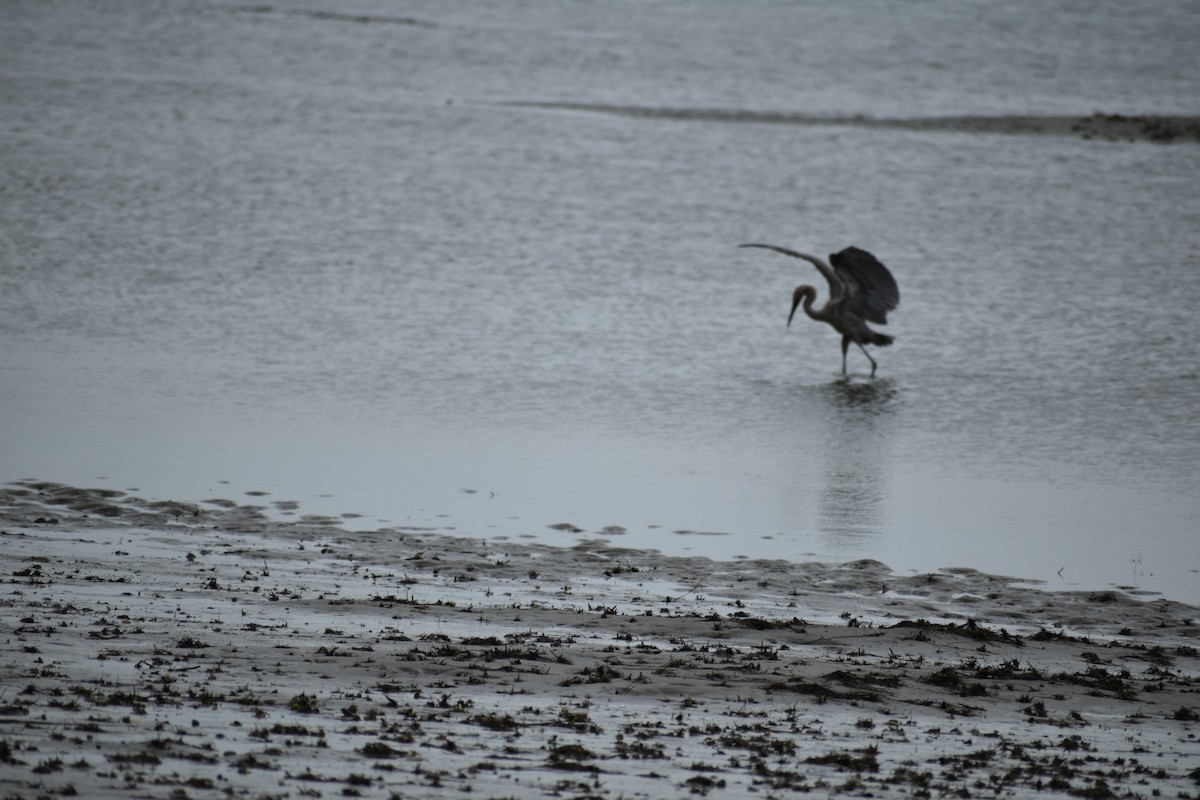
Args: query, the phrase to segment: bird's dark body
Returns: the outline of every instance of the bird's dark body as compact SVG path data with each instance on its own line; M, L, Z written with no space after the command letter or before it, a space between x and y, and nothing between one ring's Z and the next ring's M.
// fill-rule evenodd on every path
M813 308L817 290L807 285L801 285L794 291L792 309L787 321L789 325L800 304L809 317L829 324L842 335L843 374L846 370L846 355L850 342L857 344L871 363L873 377L876 369L876 362L865 349L865 345L890 346L895 338L871 329L867 323L887 324L887 313L898 307L900 296L896 282L890 271L869 252L855 247L849 247L830 256L828 264L813 256L777 246L764 244L746 244L740 246L770 249L792 257L809 261L824 275L829 284L830 298L822 308Z

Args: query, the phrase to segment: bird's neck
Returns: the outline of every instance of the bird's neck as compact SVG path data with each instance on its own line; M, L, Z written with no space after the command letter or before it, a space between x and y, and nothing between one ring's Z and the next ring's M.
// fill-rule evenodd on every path
M802 285L795 290L794 297L795 302L802 302L803 309L808 316L815 319L820 319L819 313L814 311L813 304L816 298L816 291L812 286L806 285Z

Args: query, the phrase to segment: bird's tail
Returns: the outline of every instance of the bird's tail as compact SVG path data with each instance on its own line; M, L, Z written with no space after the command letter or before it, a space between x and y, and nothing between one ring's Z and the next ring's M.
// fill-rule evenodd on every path
M894 337L874 331L870 331L870 338L867 343L883 347L889 346L894 342Z

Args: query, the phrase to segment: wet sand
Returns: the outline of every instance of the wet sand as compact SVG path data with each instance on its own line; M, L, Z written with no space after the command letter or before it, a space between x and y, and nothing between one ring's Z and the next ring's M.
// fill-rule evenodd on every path
M343 531L337 519L272 520L263 505L217 498L199 505L142 500L119 492L29 482L0 488L0 558L3 568L3 684L0 690L0 795L18 797L542 797L601 798L845 796L850 797L1187 797L1200 793L1198 608L1123 592L1047 592L1009 578L958 569L901 578L876 561L827 564L673 558L589 538L561 548L400 528L369 532Z

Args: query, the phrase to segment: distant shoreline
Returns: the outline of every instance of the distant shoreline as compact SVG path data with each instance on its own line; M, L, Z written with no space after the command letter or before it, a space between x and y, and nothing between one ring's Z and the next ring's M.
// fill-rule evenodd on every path
M830 116L796 113L694 108L631 106L610 104L546 101L516 101L504 104L513 107L592 112L623 116L684 121L709 121L731 123L866 127L924 131L1069 136L1107 141L1149 141L1159 143L1200 142L1200 115L1128 115L1097 112L1090 116L986 115L963 115L895 118L858 115Z

